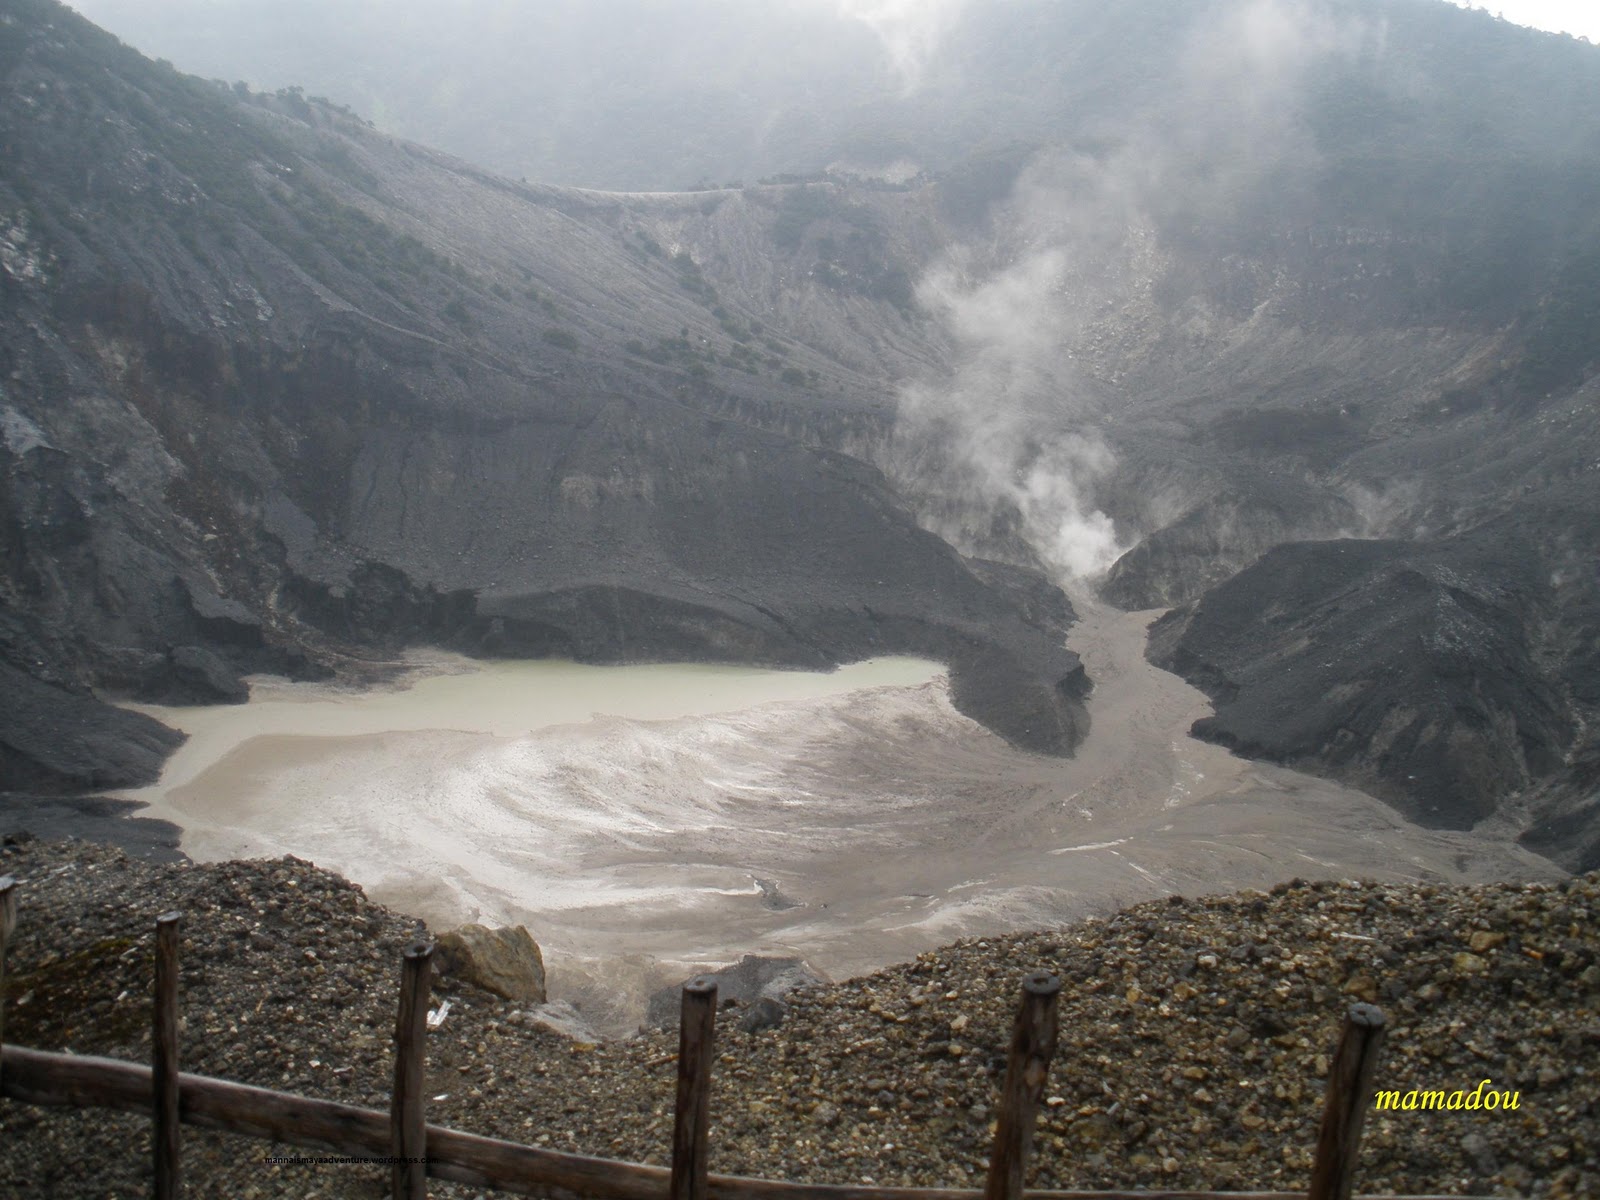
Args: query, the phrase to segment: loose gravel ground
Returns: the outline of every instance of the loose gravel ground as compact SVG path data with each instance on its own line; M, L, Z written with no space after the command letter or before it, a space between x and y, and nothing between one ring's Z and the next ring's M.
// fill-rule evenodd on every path
M981 1180L1019 977L1041 966L1062 976L1060 1045L1038 1130L1035 1187L1280 1189L1305 1186L1327 1067L1344 1008L1356 999L1379 1003L1391 1019L1378 1087L1471 1090L1483 1079L1521 1094L1517 1110L1371 1113L1358 1190L1557 1196L1600 1195L1600 874L1556 885L1404 886L1298 881L1261 892L1151 903L1059 930L960 942L872 976L795 995L780 1029L745 1034L724 1014L713 1104L712 1171L828 1182L973 1186ZM386 1110L400 953L420 928L339 878L298 860L152 865L88 843L27 843L0 848L0 872L19 879L19 924L10 955L5 1038L20 1045L147 1061L154 917L170 908L183 911L183 1069ZM631 1161L667 1162L676 1036L660 1033L608 1044L573 1042L540 1028L515 1005L446 979L435 987L452 1011L429 1041L429 1120L474 1132ZM38 1108L0 1101L0 1181L16 1197L140 1197L149 1194L149 1121L129 1115ZM269 1156L315 1153L186 1128L184 1166L192 1196L381 1197L384 1168L267 1164ZM474 1196L475 1189L435 1184L434 1196Z

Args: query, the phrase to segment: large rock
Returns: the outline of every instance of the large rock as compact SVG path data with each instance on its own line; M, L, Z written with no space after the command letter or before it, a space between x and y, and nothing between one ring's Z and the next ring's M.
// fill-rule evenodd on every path
M506 999L541 1004L546 1000L545 971L540 948L523 926L490 929L480 924L469 924L437 938L436 962L441 973L453 975Z
M187 645L175 647L169 654L175 686L184 698L179 703L216 703L241 704L248 700L249 690L234 669L218 655L201 646Z
M784 1010L783 997L797 988L817 985L826 982L797 957L782 958L745 955L738 963L715 972L704 973L696 978L707 978L717 983L719 1007L735 1005L749 1009L759 1008L762 1015L760 1028L769 1028L781 1023ZM647 1028L672 1028L679 1019L682 984L659 989L651 996L647 1012Z

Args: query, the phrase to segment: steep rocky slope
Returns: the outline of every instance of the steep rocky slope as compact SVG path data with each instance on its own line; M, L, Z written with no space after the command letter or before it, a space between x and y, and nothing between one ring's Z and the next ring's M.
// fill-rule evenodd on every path
M1107 590L1121 601L1190 600L1152 630L1151 658L1205 689L1217 703L1217 716L1199 723L1194 732L1243 752L1330 775L1384 797L1425 823L1465 828L1497 812L1510 816L1529 844L1575 870L1600 865L1595 819L1596 656L1600 654L1600 430L1594 381L1575 391L1479 409L1462 416L1412 410L1349 457L1328 482L1346 484L1342 503L1296 529L1258 508L1253 521L1234 518L1220 536L1244 570L1230 577L1218 565L1217 530L1199 534L1215 504L1166 527L1117 564ZM1335 496L1333 486L1313 479L1290 491ZM1282 477L1307 480L1284 463Z
M67 712L90 712L89 691L174 702L239 699L241 672L359 673L369 652L423 639L485 654L566 655L589 660L688 658L814 665L891 650L930 654L953 663L958 701L1023 746L1066 753L1083 734L1083 673L1058 640L914 521L874 469L817 446L813 428L871 421L880 372L940 357L939 340L907 319L903 280L938 219L926 202L886 221L872 195L849 199L831 188L629 198L519 186L376 133L354 118L292 96L247 99L147 62L55 4L28 0L0 25L4 336L4 660L60 699L40 707L20 687L2 692L12 789L67 790L147 779L158 758L124 751L117 725L103 724L104 744L56 739ZM856 237L826 282L800 281L812 260L780 253L786 228L820 232L834 225Z
M1423 824L1469 827L1496 810L1497 801L1560 769L1573 732L1563 695L1537 662L1537 632L1544 597L1525 589L1543 582L1542 573L1517 547L1351 540L1285 545L1156 625L1151 636L1152 659L1203 685L1217 702L1217 716L1197 722L1194 732L1249 755L1315 768L1389 799Z

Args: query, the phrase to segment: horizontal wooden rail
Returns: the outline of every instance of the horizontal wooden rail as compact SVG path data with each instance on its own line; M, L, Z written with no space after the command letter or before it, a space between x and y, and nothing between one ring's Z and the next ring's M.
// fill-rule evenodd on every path
M429 1176L553 1200L667 1200L670 1170L536 1148L428 1125L426 1137ZM184 1073L179 1076L180 1114L184 1123L310 1148L323 1148L341 1154L381 1158L390 1154L390 1119L387 1113ZM7 1045L0 1049L0 1096L21 1102L54 1106L101 1107L151 1114L154 1106L151 1067L109 1059L45 1052ZM978 1189L916 1188L791 1183L711 1174L707 1200L982 1200ZM1028 1200L1305 1200L1305 1192L1081 1191L1028 1190ZM1372 1196L1366 1200L1485 1200L1489 1198L1432 1196Z

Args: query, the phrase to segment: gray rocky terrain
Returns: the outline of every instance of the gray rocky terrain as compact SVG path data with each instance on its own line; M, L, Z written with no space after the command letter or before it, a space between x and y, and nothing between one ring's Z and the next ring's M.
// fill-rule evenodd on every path
M980 1186L1020 976L1041 967L1061 976L1060 1042L1039 1121L1032 1183L1045 1188L1304 1189L1330 1055L1345 1007L1357 1000L1379 1003L1390 1020L1376 1086L1387 1090L1492 1088L1519 1093L1515 1112L1374 1112L1367 1118L1358 1191L1578 1197L1600 1188L1596 1151L1600 880L1592 875L1562 882L1478 887L1292 881L1268 891L1167 899L1037 933L965 940L864 978L789 994L783 1024L745 1032L738 1006L719 1014L711 1131L711 1171L822 1182ZM335 876L297 860L155 867L102 847L36 842L0 848L0 870L20 880L6 1039L35 1047L146 1060L154 915L183 910L183 1069L386 1109L400 953L417 927ZM570 1041L547 1030L538 1012L445 977L431 1002L452 1002L446 1022L428 1036L429 1120L454 1128L587 1154L661 1164L669 1159L676 1031L603 1044ZM148 1120L130 1115L43 1109L0 1101L0 1164L12 1195L147 1196ZM386 1168L267 1164L296 1149L185 1129L186 1184L205 1195L359 1197L382 1191ZM432 1194L474 1196L473 1189L435 1184Z
M290 96L249 101L147 62L54 4L28 2L11 14L0 49L4 77L5 357L7 662L53 698L41 707L19 686L2 690L10 789L54 792L148 780L159 760L141 723L101 710L101 744L61 736L105 695L171 702L242 699L241 673L360 677L362 656L420 640L491 655L558 655L593 661L688 658L816 666L882 652L924 652L953 665L959 703L1026 747L1060 754L1081 739L1086 679L1058 636L918 524L874 467L824 446L809 431L888 419L869 393L887 363L937 358L939 340L888 301L858 300L874 317L871 331L823 284L785 285L807 260L751 254L777 223L846 220L885 239L879 259L930 237L910 212L889 225L873 206L832 189L630 198L510 184L460 162L377 134L356 119Z

